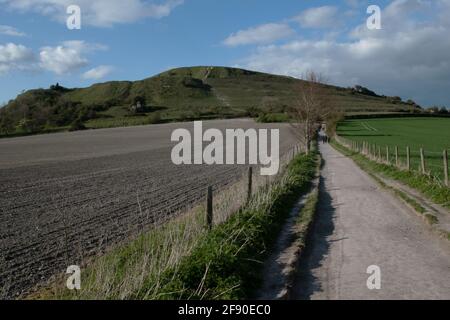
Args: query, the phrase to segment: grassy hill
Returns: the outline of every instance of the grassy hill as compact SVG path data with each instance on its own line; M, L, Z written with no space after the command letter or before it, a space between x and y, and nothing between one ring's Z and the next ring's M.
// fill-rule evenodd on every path
M30 90L20 95L0 110L0 135L51 131L71 128L78 129L85 127L110 127L170 121L250 116L257 116L265 113L282 115L295 100L295 85L302 81L294 78L225 67L190 67L170 70L144 80L132 82L128 81L117 81L95 84L87 88L68 89L57 85L47 89ZM397 98L381 97L370 92L332 86L326 86L326 92L338 106L347 112L355 113L409 112L414 110L414 106L402 102ZM130 106L140 101L145 108L139 112L130 112Z

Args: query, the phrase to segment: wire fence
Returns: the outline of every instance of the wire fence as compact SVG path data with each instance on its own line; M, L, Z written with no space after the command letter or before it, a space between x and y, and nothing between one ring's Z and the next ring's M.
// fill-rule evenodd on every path
M353 151L357 152L378 163L394 166L399 169L403 170L412 171L431 177L435 182L441 186L445 186L450 187L448 157L449 150L445 149L441 152L431 151L420 148L419 150L410 148L409 146L395 146L381 145L365 141L357 141L345 138L340 136L336 136L337 142L345 146Z
M299 145L294 145L281 155L279 161L279 170L276 175L268 176L263 176L259 174L260 166L248 167L248 171L244 171L240 179L235 183L226 189L213 190L213 188L205 188L206 193L205 195L206 203L205 207L207 216L206 221L210 226L219 224L226 221L232 214L248 203L250 198L261 189L266 188L283 177L285 171L288 165L297 154L304 153L304 149ZM207 204L209 200L210 205Z

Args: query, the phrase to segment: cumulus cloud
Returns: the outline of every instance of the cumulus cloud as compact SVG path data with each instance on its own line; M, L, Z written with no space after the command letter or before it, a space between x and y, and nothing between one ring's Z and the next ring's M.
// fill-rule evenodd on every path
M107 47L99 44L94 44L79 40L66 41L56 46L50 46L42 47L36 55L32 49L20 44L8 43L4 45L0 45L0 75L14 70L39 72L44 71L52 72L58 75L64 75L69 74L81 68L86 67L89 63L87 56L94 51L103 50L107 50ZM105 76L113 69L108 66L101 66L88 71L85 75L93 79Z
M317 39L296 39L280 45L268 45L256 47L254 53L238 62L238 66L255 70L300 77L309 69L325 74L330 82L341 86L364 85L386 95L400 95L405 98L411 98L422 104L439 104L450 105L448 94L450 87L450 26L447 20L439 19L446 7L450 10L450 0L442 0L434 2L415 0L393 0L382 12L383 30L368 30L364 24L352 31L347 38L329 39L325 37Z
M82 75L82 79L83 78L87 80L89 79L98 80L103 78L110 74L113 70L113 68L112 66L102 65L100 66L99 66L89 70Z
M337 24L338 20L337 16L338 12L338 8L333 6L323 6L321 7L317 7L308 9L304 11L296 17L294 19L304 28L327 28L335 26Z
M265 44L291 36L294 32L287 24L269 23L237 32L232 34L222 42L228 46L235 46L253 44Z
M19 37L25 36L25 33L22 32L15 28L11 26L4 25L0 25L0 34Z
M0 4L6 5L8 8L22 12L32 11L47 16L49 16L58 21L65 22L67 17L66 9L70 5L79 5L82 12L82 23L93 26L106 27L122 23L132 23L145 18L161 18L169 15L175 8L183 3L183 0L168 0L158 3L142 0L128 0L126 1L120 0L23 0L0 0Z
M42 69L53 72L59 75L68 74L72 72L88 65L88 61L84 54L98 50L105 50L106 47L96 44L90 44L83 41L76 41L67 41L57 46L53 47L48 46L41 48L39 56L40 56L40 65Z
M0 74L8 72L11 70L16 69L22 70L30 68L32 63L34 62L34 55L31 49L19 44L8 43L4 45L0 45Z

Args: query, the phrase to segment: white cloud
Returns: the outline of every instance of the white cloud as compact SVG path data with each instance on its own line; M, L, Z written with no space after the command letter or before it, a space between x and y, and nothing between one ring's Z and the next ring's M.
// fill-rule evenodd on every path
M346 4L350 7L355 8L361 5L364 1L358 0L345 0Z
M42 69L53 72L59 75L68 74L72 72L88 65L88 59L83 55L96 50L103 50L107 48L97 44L90 44L83 41L67 41L55 47L42 47L40 53L40 65Z
M22 70L30 68L31 64L34 60L34 56L32 50L22 45L18 45L13 43L8 43L4 45L0 45L0 74L8 72L11 70L16 69Z
M292 35L294 32L289 26L285 24L269 23L237 32L232 34L226 39L222 42L228 46L235 46L251 44L263 44L286 38Z
M21 32L17 29L13 27L5 25L0 25L0 34L19 37L25 36L25 33Z
M113 70L113 68L112 66L102 65L91 69L84 73L82 77L85 79L91 79L98 80L103 78L110 74Z
M0 0L0 4L6 4L8 8L22 12L32 11L47 16L49 16L58 21L65 22L67 18L66 10L69 5L79 5L82 12L82 24L103 27L108 27L115 24L126 23L132 23L145 18L161 18L170 15L173 9L182 4L184 0L167 0L161 3L156 3L143 0L52 0Z
M444 3L450 6L450 0L440 0L441 7L430 7L430 1L415 1L395 0L383 10L383 29L371 31L361 26L352 32L347 40L339 39L297 39L281 45L259 46L254 53L239 62L238 66L255 70L300 77L308 70L314 70L324 74L332 83L343 86L349 86L360 84L387 95L400 95L405 98L411 98L423 104L439 104L450 105L448 94L450 86L450 24L438 18L442 11L435 8L443 8ZM431 5L437 6L437 1ZM420 18L415 13L420 12Z
M303 28L327 28L335 26L338 22L338 18L337 16L338 12L338 8L333 6L323 6L321 7L311 8L304 11L301 14L294 18Z

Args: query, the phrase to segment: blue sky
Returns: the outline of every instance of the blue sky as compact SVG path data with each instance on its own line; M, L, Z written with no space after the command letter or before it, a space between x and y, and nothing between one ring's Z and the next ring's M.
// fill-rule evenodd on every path
M166 0L152 1L134 0L0 0L0 103L13 98L23 90L40 87L47 87L56 82L68 87L85 87L93 83L114 80L139 80L173 67L200 65L234 66L298 77L310 70L321 71L330 83L343 86L364 85L380 93L411 98L424 105L450 105L450 22L450 0L418 0L368 1L363 0L319 1L280 0L274 1L248 0ZM66 7L71 4L78 4L82 12L82 30L68 30L66 26ZM368 30L366 26L368 4L378 5L382 10L382 30Z

